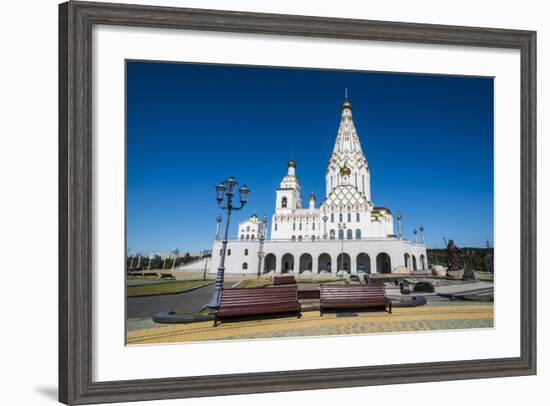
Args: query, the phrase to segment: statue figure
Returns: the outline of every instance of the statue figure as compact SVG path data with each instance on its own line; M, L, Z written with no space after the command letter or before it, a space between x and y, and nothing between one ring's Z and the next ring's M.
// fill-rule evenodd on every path
M463 269L462 252L459 248L455 245L453 240L448 240L447 251L449 265L448 270L453 271L457 271Z

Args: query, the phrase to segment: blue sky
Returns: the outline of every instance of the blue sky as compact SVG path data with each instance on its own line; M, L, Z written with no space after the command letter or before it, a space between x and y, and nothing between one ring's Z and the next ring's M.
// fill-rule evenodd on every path
M303 198L313 191L319 204L325 196L324 173L336 137L345 87L352 103L354 121L371 170L372 201L376 205L402 212L405 237L412 238L412 227L424 224L427 247L443 247L443 237L454 239L459 246L481 246L486 239L493 241L493 78L340 71L127 61L127 246L131 252L147 253L178 249L188 253L210 248L215 232L215 217L222 212L216 207L214 187L220 180L233 176L251 189L249 204L232 218L231 232L234 237L237 223L253 213L270 217L274 210L275 190L286 171L287 160L297 160L297 175L301 181Z

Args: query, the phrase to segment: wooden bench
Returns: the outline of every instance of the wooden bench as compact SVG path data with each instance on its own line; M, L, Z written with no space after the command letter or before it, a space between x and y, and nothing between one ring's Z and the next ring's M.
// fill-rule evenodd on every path
M292 275L277 275L273 277L273 284L276 285L291 285L296 284L296 280L294 276Z
M324 309L347 309L380 308L387 309L390 314L392 311L392 305L390 300L386 296L383 284L372 284L368 285L320 285L320 312L322 317Z
M225 318L244 316L269 315L285 313L296 313L297 317L301 318L301 308L297 298L297 286L279 287L241 288L223 289L220 301L220 306L215 315L214 326L218 326L218 321Z

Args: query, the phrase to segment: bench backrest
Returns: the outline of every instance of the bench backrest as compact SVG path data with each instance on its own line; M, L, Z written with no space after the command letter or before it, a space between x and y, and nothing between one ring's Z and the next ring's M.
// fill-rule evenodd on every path
M321 300L338 300L361 299L379 299L383 300L386 298L384 286L381 284L372 284L368 285L359 286L333 285L320 285L320 294Z
M273 277L273 281L274 285L293 284L297 283L296 282L296 278L292 275L278 275Z
M288 302L296 303L298 299L297 296L297 287L283 287L265 288L261 287L259 288L235 288L222 290L222 294L220 302L220 307L249 305L274 304Z

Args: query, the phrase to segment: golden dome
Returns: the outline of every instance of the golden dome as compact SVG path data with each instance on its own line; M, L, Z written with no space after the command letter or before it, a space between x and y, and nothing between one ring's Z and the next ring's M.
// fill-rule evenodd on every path
M351 170L345 164L344 167L341 168L340 173L341 176L350 176L351 174Z
M352 106L350 102L346 100L343 104L342 106L342 110L343 109L347 108L352 109Z
M309 200L315 200L316 198L314 194L312 193L310 193L309 198Z
M290 160L288 163L288 167L291 167L296 168L296 162L294 160Z

